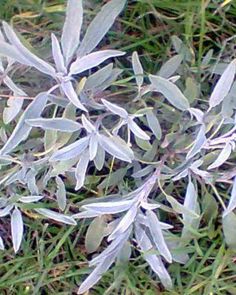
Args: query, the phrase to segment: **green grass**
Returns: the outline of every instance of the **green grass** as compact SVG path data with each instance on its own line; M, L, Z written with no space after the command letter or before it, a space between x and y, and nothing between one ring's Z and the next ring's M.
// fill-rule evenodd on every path
M213 49L215 57L221 53L222 60L234 55L235 39L225 43L228 39L236 34L236 26L234 22L236 15L236 2L232 1L223 7L219 6L222 1L192 0L141 0L129 2L123 14L116 23L113 29L109 34L109 42L113 47L128 51L128 57L132 51L137 50L140 54L146 72L156 73L162 62L167 60L172 56L171 43L171 36L176 35L192 50L193 54L192 66L197 69L197 75L201 80L202 70L199 65L203 57L209 49ZM16 295L33 294L76 294L77 289L89 270L87 266L87 256L84 246L84 236L86 228L86 223L80 223L75 227L62 226L53 222L47 223L36 215L31 215L25 211L26 227L26 234L19 254L14 255L9 238L6 252L0 252L0 294ZM128 265L116 266L106 274L91 294L143 294L148 295L163 294L174 295L181 294L185 295L236 294L236 265L234 261L234 255L225 245L223 240L221 220L217 217L212 219L215 214L214 209L221 210L215 201L212 191L206 192L202 186L201 206L208 206L209 214L204 216L199 232L195 234L195 239L188 248L190 259L185 266L174 263L168 268L175 286L174 291L164 291L156 278L150 279L148 268L140 256L134 257ZM0 18L14 23L16 27L25 32L28 40L37 45L40 53L47 52L47 42L51 31L59 31L62 23L64 9L63 5L65 1L61 0L46 1L40 0L0 0ZM1 236L7 237L10 232L7 221L0 225ZM71 199L76 200L85 197L72 194ZM128 60L124 60L123 67L129 67ZM226 191L226 187L221 187L221 191ZM92 4L99 1L87 1ZM205 202L207 193L209 202ZM90 13L88 18L93 17Z

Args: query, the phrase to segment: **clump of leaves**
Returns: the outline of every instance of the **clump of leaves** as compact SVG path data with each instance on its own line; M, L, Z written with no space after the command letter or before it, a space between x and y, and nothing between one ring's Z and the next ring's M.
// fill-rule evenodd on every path
M81 219L93 219L86 234L85 243L88 253L99 252L102 241L106 239L108 246L88 263L94 269L80 287L78 293L82 293L93 287L112 264L128 260L139 251L165 287L171 290L172 282L165 265L174 261L184 264L189 258L187 246L196 235L203 214L200 204L198 189L203 183L213 191L223 207L223 228L226 241L230 247L236 248L235 234L236 180L233 185L231 197L227 206L214 185L220 182L230 182L235 176L235 168L226 173L224 168L232 166L236 139L235 135L234 98L236 60L231 61L215 86L209 100L200 101L201 91L193 77L191 53L175 35L172 40L176 54L160 68L159 73L146 74L136 51L132 56L132 66L136 83L123 84L122 80L115 83L122 71L114 67L113 63L100 67L108 59L124 55L122 51L109 49L94 51L124 7L126 0L111 0L103 7L90 24L82 39L80 35L83 17L82 0L68 0L66 17L60 40L52 33L52 55L55 66L37 56L25 47L11 26L3 22L0 37L0 67L3 89L8 88L9 98L2 106L3 110L1 133L2 146L0 151L1 179L0 218L10 215L13 250L18 253L24 233L23 216L30 209L44 217L73 226ZM19 63L47 75L52 85L31 97L14 80L15 68ZM76 204L67 199L67 190L72 184L76 191L85 190L91 173L98 176L94 189L104 196L88 199ZM127 87L129 103L110 101L112 84ZM174 221L169 225L169 213L183 224L181 234L171 231L176 225ZM168 185L181 183L186 189L177 193L169 190ZM202 66L210 68L211 57L209 53L203 59ZM181 78L184 68L189 74L187 81ZM121 184L126 175L130 181L128 187ZM110 174L103 181L100 171ZM4 250L4 241L0 237L0 248ZM74 212L78 204L81 212ZM117 188L116 194L110 194Z

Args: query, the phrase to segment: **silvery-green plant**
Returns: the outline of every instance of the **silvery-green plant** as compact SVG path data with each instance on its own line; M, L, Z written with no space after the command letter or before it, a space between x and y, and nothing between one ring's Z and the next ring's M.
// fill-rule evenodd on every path
M114 67L113 63L100 66L111 58L125 55L122 51L110 49L100 51L96 48L126 4L126 0L112 0L102 7L83 35L83 0L68 0L65 20L60 40L52 33L51 40L54 66L38 57L25 47L11 26L3 21L0 36L0 71L4 90L8 88L10 98L3 106L3 126L0 133L2 143L0 154L2 196L0 198L0 219L10 215L12 242L15 253L19 251L24 234L23 215L29 208L44 218L75 226L80 219L92 219L85 238L85 245L88 253L101 252L89 262L91 273L80 286L78 293L85 292L96 284L107 270L122 259L127 260L138 251L166 288L171 290L172 284L166 263L178 262L184 264L188 259L188 251L183 251L195 236L201 221L201 209L199 197L199 186L203 183L213 189L223 208L223 228L226 241L230 247L236 248L236 239L231 230L236 224L234 210L236 206L236 170L225 172L220 167L227 165L235 149L235 112L231 102L235 100L235 83L236 61L230 62L215 86L208 100L199 104L195 102L202 94L193 77L188 77L184 86L180 75L184 67L192 74L190 65L192 58L191 53L179 38L173 35L172 42L176 54L160 67L159 72L152 74L146 73L137 52L132 53L131 61L135 83L129 83L128 103L124 103L117 94L117 101L110 100L111 87L118 78L122 71ZM49 77L50 83L32 98L14 80L14 66L19 63ZM85 188L91 171L98 176L97 189L103 192L112 192L110 186L117 188L117 194L106 194L99 198L90 198L79 203L80 212L72 214L67 197L67 186L72 184L76 192ZM227 207L214 186L218 182L230 182L234 183ZM169 224L164 219L170 211L183 224L180 236L171 232L176 223ZM179 199L168 185L183 183L185 188ZM110 170L108 177L102 181L97 171ZM202 61L202 66L209 66L211 54L207 54ZM132 180L129 187L120 185L125 176ZM100 252L101 244L105 237L108 247ZM0 249L4 249L4 238L0 237Z

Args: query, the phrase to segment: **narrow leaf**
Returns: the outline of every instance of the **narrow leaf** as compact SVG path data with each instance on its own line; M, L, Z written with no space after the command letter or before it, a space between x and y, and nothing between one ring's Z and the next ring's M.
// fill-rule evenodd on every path
M89 157L90 161L94 160L95 156L96 157L98 146L98 139L96 135L94 135L90 137L89 148Z
M212 108L216 106L221 103L226 96L229 92L233 83L236 71L236 59L234 59L227 67L223 73L221 77L217 83L210 97L209 104L210 108Z
M158 219L156 215L151 210L147 210L147 212L146 214L148 218L147 217L148 226L152 235L152 237L159 252L167 261L171 263L172 261L172 257L170 252L167 246L163 236L162 231L159 220Z
M149 140L150 138L134 121L134 120L130 118L129 117L127 121L128 125L128 128L139 138L145 140Z
M200 152L202 148L206 141L205 130L205 126L203 125L201 126L196 139L193 146L192 147L187 154L186 158L187 160L193 157L198 153Z
M134 159L134 155L133 152L124 141L114 136L108 137L104 135L100 134L99 137L98 136L100 146L106 151L113 156L121 160L125 161L130 162Z
M123 200L115 202L116 201L110 202L103 202L90 204L82 206L82 208L80 209L87 210L91 210L95 212L99 212L105 214L114 214L122 212L128 210L133 204L133 200Z
M20 201L24 203L28 203L37 202L44 198L44 196L22 196L24 197L20 197L19 200Z
M15 253L17 253L20 247L23 236L23 224L22 215L18 208L15 208L12 214L11 215L11 231L13 246Z
M8 39L13 46L15 46L24 59L28 61L28 63L40 71L53 77L55 77L55 69L50 65L41 59L30 52L21 42L11 27L5 22L3 22L3 25L4 31Z
M77 224L75 220L70 216L67 216L63 214L61 214L51 210L42 208L38 208L40 209L34 209L36 212L44 216L44 217L52 219L56 221L64 223L70 225L75 225Z
M230 199L228 206L224 212L223 213L223 217L224 217L231 212L236 208L236 177L235 177L233 182L233 186L231 194Z
M156 138L160 140L162 136L162 132L160 124L158 120L158 119L153 112L154 111L149 111L146 113L147 123L148 121L148 126L149 126L153 133L156 137Z
M26 123L31 126L34 127L39 127L45 130L55 130L65 132L73 132L77 131L81 129L82 125L76 122L69 119L63 118L55 118L51 119L39 118L35 118L37 119L32 119L26 120Z
M160 279L162 284L168 289L172 289L172 284L171 279L164 265L161 260L161 258L156 255L148 253L148 251L152 249L152 244L148 237L144 231L141 226L136 226L135 229L135 236L138 244L141 249L144 253L144 258L148 263L153 271L157 274Z
M70 75L73 75L81 73L87 70L97 66L106 60L113 57L124 55L125 53L121 51L115 50L100 50L102 51L97 51L80 58L79 56L71 65L70 70Z
M66 66L69 63L75 52L78 47L80 40L80 33L83 20L83 11L82 0L68 0L67 3L66 17L62 33L61 42L62 46L63 54L65 58Z
M64 63L64 59L62 54L61 49L59 42L54 34L51 35L52 47L52 53L53 57L56 67L57 71L62 73L66 73L67 71Z
M121 117L122 118L126 119L128 116L128 114L126 110L125 109L118 106L117 105L110 102L104 99L102 99L102 102L107 108L109 110L113 113Z
M80 101L77 94L76 93L74 89L71 81L66 81L68 82L64 82L60 85L67 98L71 101L70 102L78 108L86 112L88 111L86 109Z
M217 158L208 168L208 169L212 169L216 168L220 166L227 161L228 157L229 158L232 151L232 148L230 143L228 143L230 142L226 143L224 147L220 153Z
M89 157L88 152L84 151L86 152L82 153L78 163L76 167L75 178L76 176L76 185L75 190L79 190L84 184L86 173L87 168L89 163Z
M55 161L68 160L74 158L78 156L87 148L89 141L89 137L84 137L65 147L54 153L50 159L50 161Z
M183 60L183 56L181 53L170 58L167 62L163 64L158 74L160 76L164 78L168 78L172 76L176 71L179 67Z
M28 106L19 120L18 123L15 128L8 140L3 147L0 152L0 154L3 154L10 153L19 143L27 138L32 128L32 127L27 124L26 125L26 120L31 119L37 117L39 117L45 106L47 102L48 97L46 93L42 93L40 94L34 98L33 102Z
M138 53L135 51L134 53L133 51L132 58L132 65L135 76L136 82L136 83L137 84L139 91L143 83L144 77L143 79L144 71L143 73L143 68L139 59Z
M57 189L56 193L57 201L59 208L63 211L65 210L67 201L66 198L66 191L64 183L61 178L57 176L56 179Z
M80 45L78 52L78 56L80 57L85 55L91 52L99 43L111 27L113 24L116 18L120 13L124 7L126 0L112 0L107 3L107 4L103 6L101 10L96 16L93 20L88 27L84 37Z
M183 111L187 110L190 107L187 99L176 85L168 80L159 76L149 75L149 78L152 84L153 90L162 93L165 98L174 106L179 109Z
M96 251L100 245L104 237L105 231L107 225L105 221L103 216L99 216L101 217L96 217L91 223L88 228L85 238L85 247L88 253L92 253Z

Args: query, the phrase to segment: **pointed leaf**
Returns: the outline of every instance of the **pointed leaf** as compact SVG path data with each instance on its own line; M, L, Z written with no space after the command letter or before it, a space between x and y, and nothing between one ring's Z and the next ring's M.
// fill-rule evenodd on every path
M107 108L109 110L113 113L121 117L122 118L126 119L128 116L128 114L126 110L125 109L118 106L117 105L110 102L104 99L102 99L102 102Z
M76 122L69 119L63 118L55 118L51 119L41 118L38 118L34 119L30 119L26 120L26 123L31 126L34 127L39 127L45 130L55 130L65 132L73 132L77 131L81 129L82 125Z
M145 140L149 140L150 138L134 121L133 119L129 118L128 117L127 124L128 122L128 127L135 135L141 139Z
M99 216L101 217L96 217L91 223L88 228L85 238L85 247L88 253L92 253L96 251L100 245L104 237L105 231L107 225L105 221L103 216Z
M161 258L156 255L152 254L149 254L148 251L152 249L152 244L148 237L144 231L141 226L136 226L135 229L135 236L138 244L141 249L144 253L144 258L148 263L153 271L157 274L160 279L162 284L168 289L172 289L172 284L171 279L164 265L161 260Z
M133 152L124 141L119 138L114 136L108 137L101 134L100 134L98 138L100 146L106 151L113 156L121 160L125 161L130 162L134 159L134 155Z
M89 148L89 157L90 161L94 160L95 156L96 157L98 146L98 139L96 135L94 135L90 137Z
M3 147L0 152L0 154L3 154L10 153L19 143L27 138L32 128L32 127L27 124L26 125L26 120L31 119L37 117L39 117L45 106L47 102L48 97L46 93L40 93L39 95L35 97L32 103L28 106L19 120L18 123L15 128L8 140Z
M78 47L80 40L80 33L83 20L83 11L82 0L68 0L67 3L66 17L65 22L63 28L61 40L62 48L64 57L65 57L66 64L67 66L75 52Z
M147 219L148 226L152 235L152 237L158 250L161 256L162 255L170 264L172 261L172 257L170 252L168 248L164 239L164 238L160 224L160 223L156 215L151 210L147 210L147 212L146 214L148 218Z
M89 162L89 155L87 151L83 152L85 153L82 153L78 163L76 167L75 178L76 176L76 185L75 190L78 190L84 185L86 173Z
M98 146L96 156L95 155L94 162L95 166L98 171L102 170L103 166L104 166L105 158L105 152L103 148L99 145Z
M159 76L149 75L149 78L151 82L154 91L156 91L162 93L165 98L174 106L179 109L183 111L187 110L190 107L187 99L176 85L168 80Z
M20 197L19 200L20 201L24 203L28 203L37 202L44 198L44 196L22 196L24 197Z
M136 83L139 89L139 91L141 86L142 86L144 78L143 77L144 74L142 65L139 59L138 53L135 51L134 53L133 51L132 58L132 64L133 70L135 75Z
M15 208L12 214L11 215L11 231L13 246L15 253L17 253L20 247L23 236L23 224L22 215L18 208Z
M235 177L233 182L233 186L229 202L228 206L224 212L223 213L223 217L224 217L231 212L236 208L236 177Z
M223 214L222 226L223 224L223 229L225 240L228 246L233 249L236 250L236 216L232 211L228 211L230 212L224 215Z
M133 204L133 200L120 200L122 201L105 202L95 203L82 206L82 208L80 209L86 210L90 210L95 212L99 212L105 214L114 214L122 212L128 210Z
M56 67L57 71L62 73L66 73L67 71L64 63L64 59L62 54L60 45L58 40L54 34L51 35L52 47L52 53L53 57Z
M71 101L70 102L78 108L86 112L88 111L86 109L80 101L77 94L76 93L74 89L71 81L66 81L68 82L62 82L61 85L60 85L67 98Z
M24 59L28 61L28 63L40 71L53 77L55 77L55 69L50 65L35 55L30 52L21 42L11 27L5 22L3 22L3 25L4 31L8 39L13 46L15 46Z
M236 71L236 59L234 59L227 67L220 78L215 87L212 93L210 98L209 103L210 108L212 108L216 106L221 103L226 96L229 92L233 83Z
M59 177L57 175L56 179L57 189L56 193L57 201L59 208L63 211L65 210L67 201L66 198L66 191L65 186L63 180Z
M216 168L220 166L227 161L228 158L230 157L232 150L231 144L229 143L230 142L226 143L224 147L220 153L217 158L207 169L212 169Z
M85 128L87 132L91 133L95 131L96 131L96 129L94 125L86 118L84 114L83 113L81 117L82 121L82 124L84 128Z
M146 113L146 117L147 119L148 125L156 137L156 138L160 140L162 136L162 132L160 124L157 117L154 115L153 111L149 111Z
M183 60L183 56L181 53L170 58L167 62L163 64L158 74L160 76L164 78L168 78L172 76L176 71L179 67Z
M201 126L196 139L193 146L192 147L187 154L186 158L187 160L193 157L198 153L200 152L202 148L206 141L205 130L205 126L203 125Z
M78 56L80 57L85 55L91 52L99 43L111 27L113 24L116 18L120 13L124 7L126 0L112 0L107 3L107 4L103 6L101 10L95 17L88 27L84 37L80 45L78 52Z
M70 216L69 216L62 214L56 212L48 209L40 208L38 209L34 209L36 212L42 215L47 218L60 222L70 225L75 225L77 224L75 220Z
M80 155L87 147L89 143L89 137L84 137L65 147L54 153L50 159L50 161L54 161L67 160L74 158Z
M81 73L89 69L93 68L97 66L106 60L113 57L124 55L125 53L121 51L115 50L100 50L102 51L97 51L80 58L79 56L71 65L70 68L70 75L73 75Z

